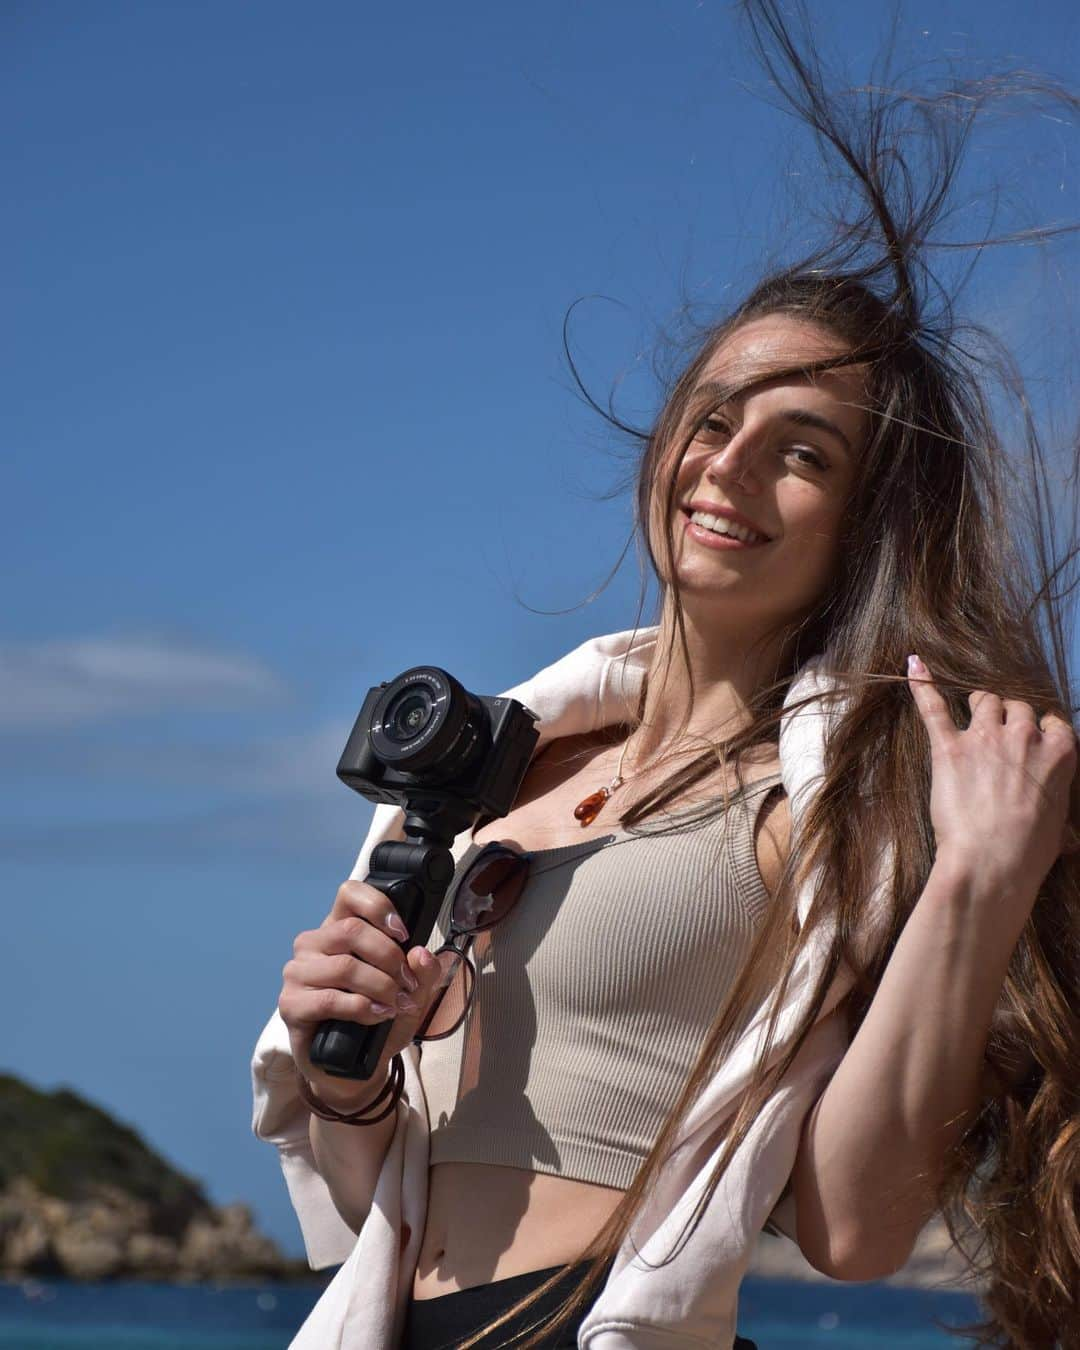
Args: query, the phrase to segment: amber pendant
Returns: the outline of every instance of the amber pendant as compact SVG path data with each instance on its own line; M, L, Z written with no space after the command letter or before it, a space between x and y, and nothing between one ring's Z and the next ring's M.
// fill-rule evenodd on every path
M575 808L573 813L575 818L585 827L592 823L616 787L621 783L622 779L616 779L611 785L601 788L585 797Z

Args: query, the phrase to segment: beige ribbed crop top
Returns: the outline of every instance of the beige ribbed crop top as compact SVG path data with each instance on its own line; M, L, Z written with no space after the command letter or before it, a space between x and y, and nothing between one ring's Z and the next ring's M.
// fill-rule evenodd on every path
M424 1043L420 1070L431 1123L430 1162L480 1162L518 1167L625 1189L641 1166L696 1058L702 1039L740 968L770 898L757 869L754 834L757 813L780 779L772 774L732 796L728 808L703 821L701 806L659 814L626 831L534 853L523 892L513 910L475 954L479 985L466 1022L451 1038ZM480 846L470 841L461 855L429 946L433 951L442 943L456 886Z

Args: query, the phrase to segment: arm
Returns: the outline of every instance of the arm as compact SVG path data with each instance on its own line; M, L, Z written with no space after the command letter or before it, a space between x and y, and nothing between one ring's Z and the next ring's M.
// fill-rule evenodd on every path
M324 1120L312 1114L310 1118L309 1138L317 1169L326 1183L338 1213L351 1229L358 1233L366 1218L384 1161L397 1124L399 1108L374 1125L354 1126ZM354 1101L340 1101L341 1110L361 1110L368 1099L373 1099L387 1077L384 1073L370 1090ZM338 1108L324 1082L316 1089L321 1099Z
M349 880L340 887L329 915L319 928L297 935L293 958L285 965L278 1009L289 1036L291 1068L296 1067L326 1107L346 1114L364 1109L386 1083L393 1056L407 1048L441 983L444 967L424 946L401 949L409 933L386 896L364 882ZM354 1125L325 1121L297 1101L312 1163L342 1220L356 1234L366 1218L397 1125L407 1107L400 1106L378 1123ZM371 1026L392 1017L392 1025L372 1079L359 1081L327 1075L311 1062L308 1051L318 1024L333 1017Z
M927 884L904 928L864 1022L805 1125L793 1173L798 1243L812 1265L835 1278L865 1280L890 1274L905 1262L923 1225L933 1213L935 1189L946 1155L968 1126L982 1099L985 1044L1009 960L1047 872L1060 852L1070 783L1076 768L1076 738L1064 719L1048 715L1039 727L1029 706L975 691L970 728L959 732L924 667L913 670L912 691L931 740L933 776L931 815L939 848Z
M798 1243L810 1264L837 1279L874 1280L895 1272L907 1261L919 1233L935 1210L935 1185L947 1153L970 1124L983 1098L984 1053L992 1015L1019 931L1014 924L982 922L988 907L1010 898L1018 911L1034 902L1034 893L1009 896L983 891L969 868L939 855L924 890L899 939L864 1022L822 1096L807 1117L793 1173Z

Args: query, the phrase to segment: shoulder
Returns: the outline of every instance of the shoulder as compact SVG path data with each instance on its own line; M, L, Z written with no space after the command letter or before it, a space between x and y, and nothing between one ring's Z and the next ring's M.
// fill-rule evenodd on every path
M787 794L781 789L767 793L755 819L754 841L759 874L770 896L775 895L790 850L791 830L791 816Z

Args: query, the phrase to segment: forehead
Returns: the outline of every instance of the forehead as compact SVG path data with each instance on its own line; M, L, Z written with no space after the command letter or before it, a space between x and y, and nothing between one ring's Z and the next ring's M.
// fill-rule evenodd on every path
M848 348L838 337L809 321L786 315L769 315L743 323L719 344L703 367L699 380L701 384L713 383L738 387L752 382L756 387L790 387L820 398L845 402L861 399L864 392L863 368L855 366L807 375L785 376L769 383L769 372L810 364L842 354Z

